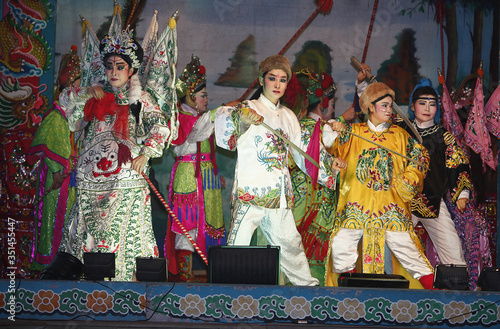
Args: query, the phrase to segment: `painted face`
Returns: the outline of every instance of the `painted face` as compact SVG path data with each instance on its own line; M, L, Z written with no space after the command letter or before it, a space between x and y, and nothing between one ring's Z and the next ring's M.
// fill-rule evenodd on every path
M434 95L421 95L412 103L411 107L415 114L415 117L418 123L422 123L427 122L433 120L437 111L437 101Z
M370 110L369 117L370 121L376 126L382 123L388 122L390 120L392 113L392 104L393 100L390 96L386 96L386 97L374 104L370 105L369 110Z
M263 87L263 95L272 102L276 105L279 100L284 94L287 87L288 82L287 73L280 69L274 69L269 71L268 71L264 78L259 79L260 83Z
M195 93L195 99L193 100L189 97L186 98L187 102L188 100L188 105L197 109L199 113L203 113L207 111L208 101L208 94L205 87L203 89L198 92Z
M119 88L126 84L133 72L134 71L125 60L118 56L110 56L107 60L105 64L106 71L106 75L107 79L111 86L115 88Z

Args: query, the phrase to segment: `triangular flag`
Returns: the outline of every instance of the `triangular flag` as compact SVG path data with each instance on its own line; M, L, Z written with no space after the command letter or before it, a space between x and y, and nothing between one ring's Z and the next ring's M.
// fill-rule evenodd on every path
M486 126L489 132L498 138L500 138L500 85L499 85L489 99L486 106L484 110L486 117L487 123L486 121Z
M485 164L489 166L492 170L496 170L496 162L493 156L493 154L490 148L491 144L489 133L486 127L486 119L484 111L484 101L482 79L478 77L476 84L473 105L469 113L465 129L465 140L468 146L476 153L480 155L483 162L483 169L485 169Z
M443 124L444 128L450 132L454 137L459 145L463 151L467 149L465 144L464 129L455 108L455 107L443 78L440 74L440 83L442 84L443 92L442 98L443 120Z

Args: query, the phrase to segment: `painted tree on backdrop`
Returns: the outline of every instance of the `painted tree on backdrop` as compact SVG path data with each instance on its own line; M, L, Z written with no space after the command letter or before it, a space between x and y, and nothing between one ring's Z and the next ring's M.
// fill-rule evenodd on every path
M500 2L489 0L421 0L414 5L416 6L401 11L401 14L407 14L411 17L412 13L419 12L424 13L426 9L435 11L435 20L437 24L442 24L446 36L447 44L446 83L449 88L457 87L458 79L458 71L459 37L457 27L457 6L463 7L466 13L473 10L474 16L474 22L470 34L472 41L472 57L470 73L475 73L483 56L482 49L483 29L489 29L484 27L484 17L487 15L493 15L491 49L489 56L489 90L491 94L498 84L499 78L499 59L500 9Z
M399 104L408 104L413 87L420 81L421 77L419 73L420 66L416 57L415 56L416 51L415 38L415 31L406 27L396 37L397 43L393 48L394 52L388 60L382 62L377 74L379 81L384 81L389 87L395 91L396 95L395 102Z

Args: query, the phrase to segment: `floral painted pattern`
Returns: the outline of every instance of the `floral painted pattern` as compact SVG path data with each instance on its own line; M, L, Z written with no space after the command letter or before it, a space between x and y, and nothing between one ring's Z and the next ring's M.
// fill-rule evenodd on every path
M60 296L49 290L40 290L36 295L35 293L34 299L33 306L39 311L43 313L51 313L55 311L59 306L59 300Z
M94 291L93 293L88 295L87 300L87 307L95 313L105 313L110 309L112 308L112 296L111 296L105 291Z
M169 291L170 283L149 285L140 283L106 282L107 288L92 289L96 284L74 284L79 287L60 288L67 283L49 284L23 282L26 288L19 287L14 295L16 316L25 319L71 320L83 314L82 321L89 317L96 320L117 321L141 321L152 316L155 321L188 321L192 323L216 322L222 324L287 322L294 323L350 325L371 327L376 326L419 327L447 328L452 327L486 327L493 328L500 325L500 308L496 303L500 296L499 292L464 292L407 290L401 291L397 289L386 290L312 287L307 288L280 286L275 287L210 285L174 285L175 289ZM5 319L11 308L5 301L10 300L12 294L1 292L0 297L0 316ZM0 289L6 290L1 285L5 283L0 281Z

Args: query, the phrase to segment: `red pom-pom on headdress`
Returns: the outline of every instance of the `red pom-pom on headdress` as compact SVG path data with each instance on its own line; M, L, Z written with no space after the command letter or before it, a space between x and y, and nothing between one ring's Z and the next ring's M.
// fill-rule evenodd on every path
M284 101L290 109L297 113L301 110L302 106L301 102L305 99L306 95L305 96L305 91L297 77L294 71L289 82L288 83L286 91L284 97Z

